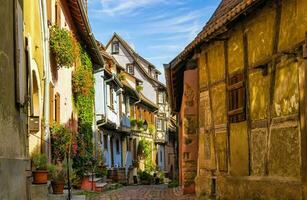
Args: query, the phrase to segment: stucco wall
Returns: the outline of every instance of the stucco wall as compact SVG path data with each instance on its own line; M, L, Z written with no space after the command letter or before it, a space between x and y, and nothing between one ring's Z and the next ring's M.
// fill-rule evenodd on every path
M199 86L201 90L199 98L199 143L197 176L195 180L197 195L210 195L213 191L220 199L302 199L303 195L302 191L304 183L301 175L305 173L302 163L306 158L302 157L302 146L304 134L301 130L303 124L299 120L302 98L305 98L304 87L300 87L305 76L304 72L298 70L304 67L301 48L296 48L299 43L303 44L307 29L306 22L306 3L301 0L282 0L280 9L273 1L268 1L262 5L261 9L256 9L250 14L232 24L228 32L219 37L228 39L224 41L213 41L201 48L198 65L200 74ZM227 77L239 72L246 72L244 84L247 99L246 110L246 121L231 124L227 117L228 108ZM287 49L293 54L283 55L279 52Z
M26 170L29 165L26 147L27 139L26 124L27 120L25 110L17 105L16 104L15 81L14 51L13 6L14 1L8 0L1 1L0 12L3 16L0 20L0 36L1 40L0 47L0 70L1 74L0 79L0 139L0 178L1 182L0 187L0 199L8 199L12 200L27 199L26 186ZM21 6L23 1L21 1Z

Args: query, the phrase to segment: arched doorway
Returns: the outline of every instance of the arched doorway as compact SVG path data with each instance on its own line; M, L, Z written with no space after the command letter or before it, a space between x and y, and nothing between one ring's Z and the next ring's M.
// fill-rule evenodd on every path
M35 66L37 70L37 66L35 61L32 61L31 66L33 70L31 70L30 79L30 95L29 118L29 128L28 126L29 134L29 152L31 156L34 153L40 153L41 151L42 138L41 135L41 127L40 129L41 123L40 124L41 116L40 118L41 112L41 105L40 98L41 94L40 89L38 74L33 68Z

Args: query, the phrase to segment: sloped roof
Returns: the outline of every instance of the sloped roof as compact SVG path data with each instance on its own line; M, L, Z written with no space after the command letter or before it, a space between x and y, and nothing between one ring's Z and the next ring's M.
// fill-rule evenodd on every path
M131 56L135 61L139 67L148 78L152 81L160 85L166 87L160 81L155 79L151 77L145 69L144 69L139 61L140 60L144 61L147 64L152 67L158 72L161 74L161 72L156 69L156 67L144 58L142 57L137 53L135 51L129 44L116 33L114 33L112 37L109 41L106 46L109 46L114 38L117 38L125 48Z
M260 2L265 1L263 0L222 0L222 1L208 22L201 31L191 43L187 45L183 51L172 61L172 65L176 65L190 53L191 53L193 49L204 42L208 41L213 38L215 34L218 34L222 32L220 31L225 31L227 30L222 28L227 24L233 21L239 16L250 8L256 5Z
M165 75L168 88L170 104L173 112L178 112L180 109L181 101L183 86L183 77L184 69L187 63L189 56L191 56L195 48L203 44L208 42L213 39L217 36L227 31L227 25L230 23L235 21L240 16L249 12L254 8L261 4L259 3L265 2L265 0L222 0L220 4L212 16L203 28L202 30L190 44L186 46L184 50L175 58L167 65L165 65Z
M85 10L85 6L83 2L83 0L68 0L66 1L70 9L70 13L71 13L73 20L81 37L80 37L84 42L86 46L86 49L89 53L91 57L94 64L97 65L103 66L104 63L98 47L94 36L91 30L90 24Z

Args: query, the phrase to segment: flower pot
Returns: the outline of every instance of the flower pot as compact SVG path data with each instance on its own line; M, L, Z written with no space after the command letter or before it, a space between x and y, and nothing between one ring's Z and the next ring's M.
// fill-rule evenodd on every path
M33 178L33 184L46 184L48 180L48 171L44 170L37 170L32 172Z
M53 194L63 194L65 182L63 181L51 181L52 188L53 192Z

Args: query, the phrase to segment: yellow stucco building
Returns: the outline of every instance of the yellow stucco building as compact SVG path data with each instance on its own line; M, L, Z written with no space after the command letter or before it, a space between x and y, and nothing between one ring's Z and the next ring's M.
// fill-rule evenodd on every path
M198 131L199 139L197 175L195 181L197 196L214 196L223 199L302 199L307 197L306 186L307 179L306 116L306 83L307 53L306 49L307 41L307 1L301 0L264 1L259 0L249 1L223 0L220 5L201 33L186 47L184 51L173 60L166 69L167 79L171 96L173 111L178 112L184 112L179 108L182 91L181 83L184 76L183 72L189 70L186 66L192 59L198 63L199 75L199 116Z
M26 54L25 58L25 62L28 69L29 79L29 101L30 105L29 116L29 129L28 133L29 145L29 151L30 155L34 152L40 152L41 150L44 138L43 122L44 88L44 61L43 46L42 9L39 1L31 0L24 4L24 27L25 49Z

